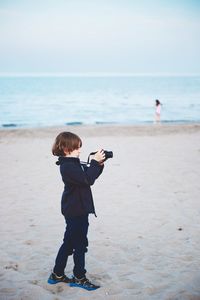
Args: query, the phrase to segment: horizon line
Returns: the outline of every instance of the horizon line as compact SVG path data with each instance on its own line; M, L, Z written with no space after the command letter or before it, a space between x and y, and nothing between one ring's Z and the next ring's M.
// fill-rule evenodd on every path
M200 76L200 73L192 73L190 72L186 73L182 73L178 72L178 73L163 72L159 72L149 73L150 72L145 73L141 73L123 72L124 73L116 72L0 72L0 77L126 77L147 76L156 76L154 77L161 76L165 77L169 76L173 77L178 76Z

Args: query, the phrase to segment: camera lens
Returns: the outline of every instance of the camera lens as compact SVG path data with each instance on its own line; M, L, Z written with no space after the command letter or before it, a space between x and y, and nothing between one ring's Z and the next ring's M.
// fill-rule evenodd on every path
M105 156L105 160L113 157L113 152L112 151L108 151L104 150Z

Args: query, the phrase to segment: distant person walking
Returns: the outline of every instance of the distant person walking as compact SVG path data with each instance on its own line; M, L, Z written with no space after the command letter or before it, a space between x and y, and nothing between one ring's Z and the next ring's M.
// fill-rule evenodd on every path
M155 112L155 122L158 123L160 122L161 118L161 105L162 105L158 99L156 99L155 102L156 109Z

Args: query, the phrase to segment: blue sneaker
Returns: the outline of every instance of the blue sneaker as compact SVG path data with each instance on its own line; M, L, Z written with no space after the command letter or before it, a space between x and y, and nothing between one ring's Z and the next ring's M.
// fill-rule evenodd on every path
M61 282L65 283L69 283L74 281L71 277L71 279L66 276L67 275L59 276L54 273L52 273L48 279L47 283L48 282L50 284L56 284Z
M70 281L70 286L73 287L79 287L85 289L89 291L95 290L101 287L92 283L85 277L84 277L81 279L79 279L75 277L73 277L73 281L71 283Z

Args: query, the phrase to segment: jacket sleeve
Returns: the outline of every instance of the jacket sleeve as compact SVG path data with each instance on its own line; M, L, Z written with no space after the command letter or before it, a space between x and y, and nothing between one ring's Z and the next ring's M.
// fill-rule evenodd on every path
M95 180L98 178L102 171L102 168L96 160L91 160L90 166L87 169L83 170L81 166L81 165L68 164L66 169L63 165L63 167L61 167L61 173L64 183L71 183L77 185L85 185L89 186L94 184Z

